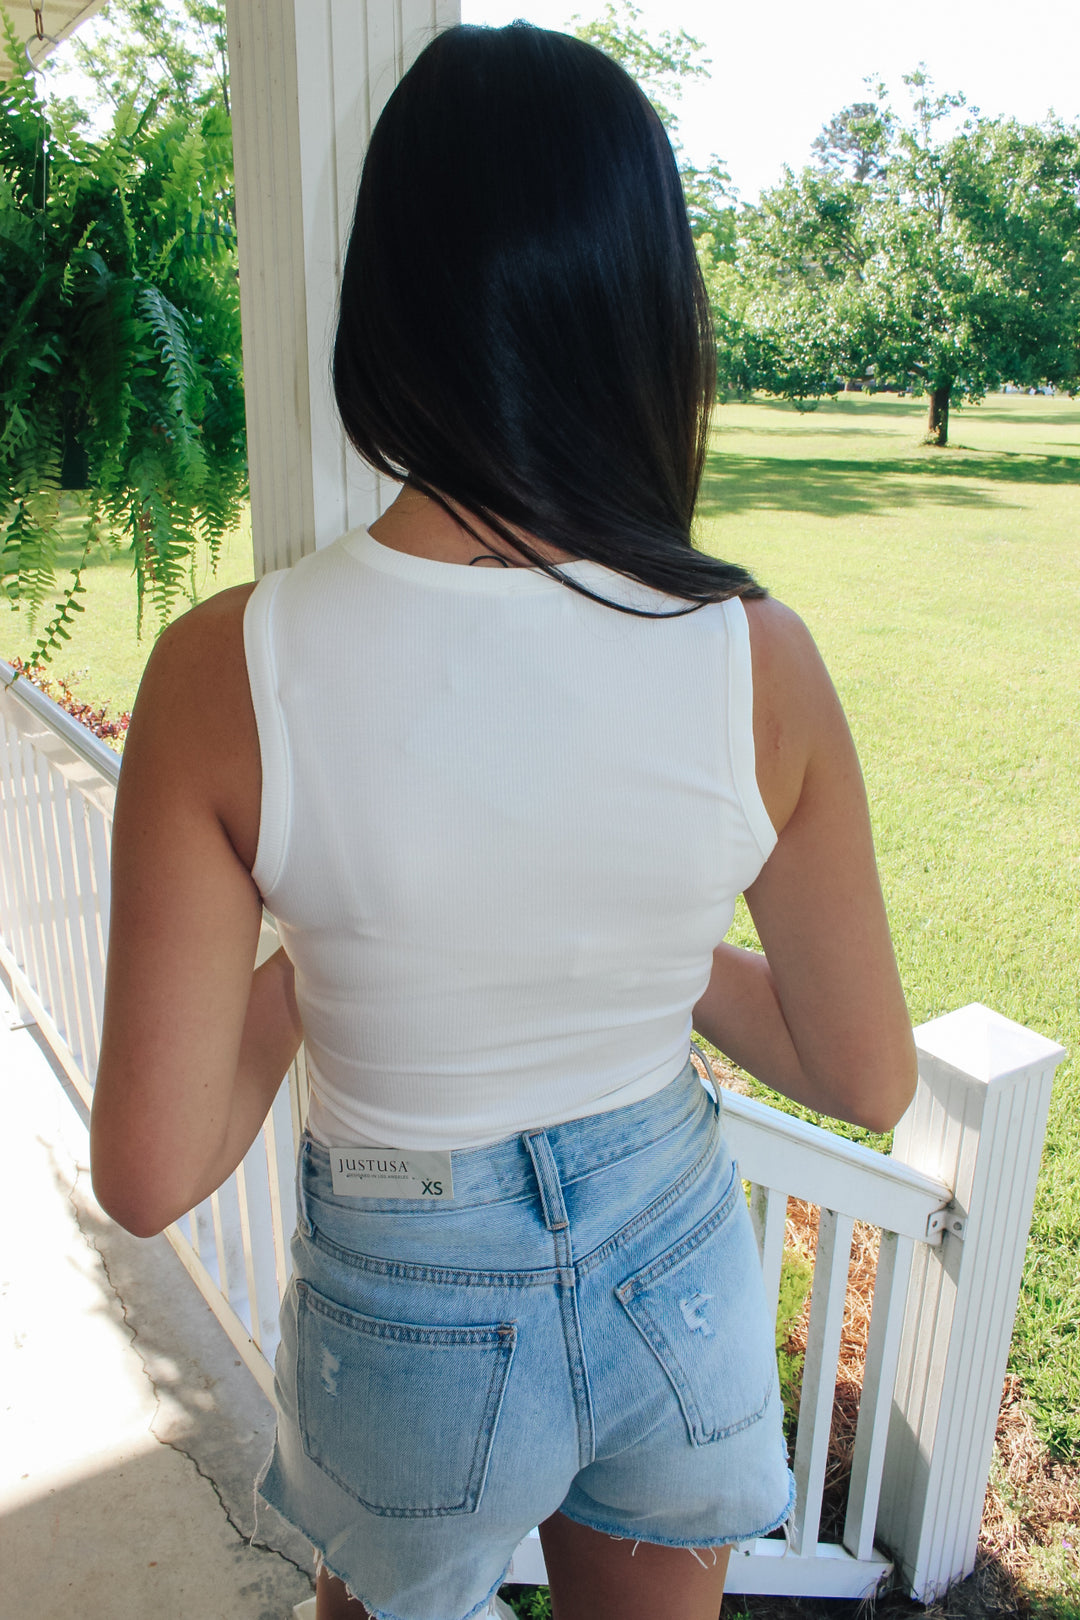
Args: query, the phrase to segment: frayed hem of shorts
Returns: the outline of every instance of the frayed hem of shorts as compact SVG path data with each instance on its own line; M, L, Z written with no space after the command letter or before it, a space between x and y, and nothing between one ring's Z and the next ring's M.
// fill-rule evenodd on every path
M351 1587L348 1577L327 1559L318 1541L309 1528L282 1512L269 1498L261 1497L260 1486L269 1466L269 1459L257 1478L254 1491L256 1519L249 1545L253 1542L258 1529L257 1518L260 1501L265 1501L291 1528L311 1542L314 1550L315 1576L324 1568L329 1575L342 1581L348 1597L363 1604L373 1620L402 1620L402 1617L389 1610L373 1605L363 1593ZM505 1581L512 1562L512 1555L499 1578L480 1601L457 1620L473 1620L482 1614Z
M765 1537L785 1525L794 1510L796 1494L795 1478L789 1474L789 1490L787 1503L782 1513L773 1521L760 1528L735 1536L690 1540L660 1537L655 1535L633 1535L623 1527L619 1528L580 1517L563 1506L558 1510L562 1516L575 1523L616 1540L633 1541L635 1552L638 1545L643 1544L688 1551L695 1555L702 1551L732 1548Z

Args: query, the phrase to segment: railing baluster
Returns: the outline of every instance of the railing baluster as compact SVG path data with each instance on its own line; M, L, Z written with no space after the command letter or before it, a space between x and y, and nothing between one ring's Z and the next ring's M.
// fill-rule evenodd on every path
M280 1255L279 1274L282 1278L282 1292L292 1266L288 1246L296 1225L297 1216L295 1187L297 1151L295 1132L297 1109L296 1078L300 1065L298 1060L292 1067L289 1086L280 1088L273 1105L269 1122L272 1130L272 1155L268 1146L268 1168L271 1179L271 1195L276 1205L279 1224L275 1234L275 1250Z
M192 1230L192 1248L217 1287L224 1294L224 1280L219 1267L212 1198L202 1200L190 1214Z
M50 769L50 798L48 828L56 890L55 910L62 978L66 993L66 1039L80 1069L91 1072L88 1060L91 1050L85 993L85 972L79 916L79 901L72 856L72 836L69 811L70 790L60 771Z
M104 990L108 944L111 872L110 853L111 823L97 807L87 802L85 809L85 817L89 848L93 907L90 920L96 939L96 947L90 964L99 1007L104 1008Z
M45 877L46 933L46 948L52 971L53 997L52 1016L70 1053L74 1056L78 1040L70 970L65 959L67 952L61 865L59 857L55 811L56 780L48 758L39 753L36 763L38 819L43 872Z
M0 814L2 818L0 829L0 918L5 943L23 969L27 968L29 960L28 926L25 911L25 883L16 807L16 792L13 772L16 752L19 746L17 732L0 713Z
M237 1315L251 1334L254 1324L253 1303L249 1295L239 1183L236 1175L231 1175L215 1193L218 1238L222 1259L223 1277L222 1290Z
M100 1052L100 1018L104 995L104 966L94 887L91 869L92 856L87 822L88 806L81 794L73 798L70 807L72 843L78 898L78 914L83 953L84 984L89 1016L89 1045L86 1056L86 1075L91 1078L95 1073Z
M26 845L31 885L31 909L37 946L38 993L55 1025L59 1027L56 989L49 943L49 900L48 875L43 853L40 814L40 801L36 755L24 741L22 748Z
M110 906L111 902L110 879L111 866L110 855L110 836L111 822L99 808L88 803L87 814L92 854L92 869L96 902L96 912L101 945L101 959L104 964L108 945Z
M771 1318L775 1319L778 1307L787 1213L787 1195L776 1189L753 1184L751 1191L750 1210L757 1238L767 1302Z
M817 1545L839 1352L843 1323L854 1222L852 1217L821 1208L799 1414L794 1471L798 1500L792 1542L793 1551L802 1555L812 1554Z
M40 1000L47 1002L50 992L44 952L44 929L38 864L35 860L33 833L33 789L30 784L34 781L32 750L21 736L13 757L13 807L17 830L16 836L20 857L20 908L25 922L26 954L22 964Z
M243 1189L241 1200L242 1219L246 1217L245 1248L249 1294L252 1302L252 1334L267 1359L272 1359L279 1335L278 1321L280 1297L284 1284L279 1287L266 1136L261 1132L253 1143L237 1173Z
M212 1193L209 1200L217 1275L217 1286L227 1301L229 1297L230 1278L227 1252L222 1220L221 1203L221 1187Z
M883 1231L877 1264L870 1327L867 1345L843 1539L844 1546L858 1559L868 1559L873 1553L875 1528L908 1286L914 1251L913 1239Z
M12 836L13 818L11 814L12 798L8 780L11 739L10 729L0 704L0 930L5 938L10 939L15 910L14 901L14 848Z

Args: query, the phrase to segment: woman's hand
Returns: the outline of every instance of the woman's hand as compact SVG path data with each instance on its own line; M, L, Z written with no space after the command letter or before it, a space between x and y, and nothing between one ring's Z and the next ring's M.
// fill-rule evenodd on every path
M694 1011L695 1028L734 1061L768 1085L817 1110L881 1131L894 1125L912 1098L916 1076L914 1042L894 957L875 860L865 793L852 739L834 689L810 635L798 617L774 601L748 602L754 677L754 725L758 783L779 841L746 897L765 955L723 944L715 951L711 981Z
M302 1037L293 991L292 966L280 951L253 973L262 915L261 899L250 874L258 836L261 771L243 649L243 610L252 587L246 585L212 598L163 632L148 663L129 730L117 796L113 833L112 902L102 1045L91 1122L91 1162L95 1192L106 1211L138 1236L158 1232L225 1181L253 1141Z

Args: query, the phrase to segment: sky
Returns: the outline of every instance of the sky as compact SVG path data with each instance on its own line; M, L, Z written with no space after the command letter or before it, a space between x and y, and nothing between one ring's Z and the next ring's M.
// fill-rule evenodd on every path
M939 90L960 91L986 116L1011 115L1025 122L1039 122L1052 109L1069 123L1080 119L1080 0L883 0L665 0L638 0L641 17L637 26L652 35L681 28L703 42L712 65L710 81L688 87L677 109L685 155L700 166L715 152L723 161L742 198L749 201L778 180L785 162L797 169L809 159L811 141L835 111L866 96L863 81L868 74L887 82L898 106L905 106L902 76L924 62ZM462 20L500 25L520 16L546 27L567 28L575 11L588 18L604 11L600 0L462 0Z
M1080 120L1080 0L888 0L664 0L635 0L641 14L637 26L652 36L681 27L704 44L711 67L709 80L688 85L676 108L685 155L698 166L719 155L741 197L750 201L779 179L785 163L797 169L809 160L812 141L835 111L866 96L865 77L886 81L898 108L906 106L902 75L924 62L940 91L959 91L986 116L1011 115L1027 123L1042 120L1051 109L1070 123ZM521 16L545 27L568 28L575 13L588 17L601 15L605 0L461 0L463 21L501 25ZM75 77L58 82L59 93L79 94Z

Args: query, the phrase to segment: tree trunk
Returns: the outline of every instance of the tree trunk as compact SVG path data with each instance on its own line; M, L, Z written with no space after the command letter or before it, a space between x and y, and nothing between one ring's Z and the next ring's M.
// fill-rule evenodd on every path
M924 443L937 447L946 447L948 442L948 428L951 382L947 382L931 389L929 393L929 402Z

